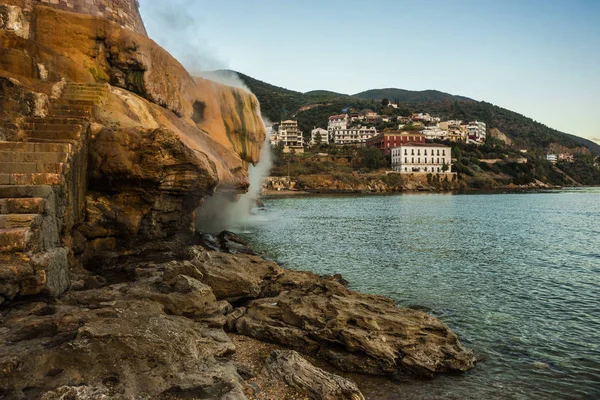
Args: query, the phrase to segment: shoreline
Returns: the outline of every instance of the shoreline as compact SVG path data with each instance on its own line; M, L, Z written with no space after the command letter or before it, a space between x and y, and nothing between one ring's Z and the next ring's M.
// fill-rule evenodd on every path
M307 374L331 383L336 395L320 398L361 399L340 394L349 387L362 388L367 392L385 380L393 388L396 375L415 381L472 370L477 359L473 351L463 346L454 332L438 318L418 310L400 307L390 298L350 290L341 276L323 276L310 272L287 269L257 253L239 236L226 231L216 237L206 234L194 239L194 243L182 242L145 243L120 259L111 271L78 271L70 291L56 299L19 298L4 305L0 327L10 338L10 342L0 342L0 351L6 360L20 360L19 368L7 368L0 389L11 395L27 390L49 399L59 399L61 394L82 391L101 394L106 398L125 399L126 393L166 400L177 399L178 388L190 387L199 393L214 393L214 398L235 394L241 399L272 400L292 400L311 392L313 388L298 386L285 377L271 374L281 366L274 363L274 353L289 355L302 362L291 369L300 376L294 382L305 380ZM193 383L199 376L211 382L207 388L195 389ZM194 343L202 343L202 352L195 351ZM222 376L215 382L211 374ZM148 371L148 362L156 366Z
M475 189L475 188L455 190L430 190L426 189L420 190L412 190L390 191L383 192L373 191L326 189L318 189L290 190L286 189L280 190L263 190L260 194L259 198L299 197L315 197L335 195L360 196L389 196L407 194L407 195L428 194L446 194L450 195L473 194L489 194L514 193L550 192L573 188L597 187L595 186L566 186L562 187L556 186L554 187L509 187L491 188Z

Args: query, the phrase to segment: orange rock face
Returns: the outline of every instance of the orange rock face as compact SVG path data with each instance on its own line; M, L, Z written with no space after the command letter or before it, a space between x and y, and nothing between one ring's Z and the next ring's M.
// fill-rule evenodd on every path
M191 76L179 62L147 36L133 14L122 13L120 18L130 20L130 24L106 14L113 11L104 9L101 16L89 10L100 5L123 3L112 8L125 10L135 2L128 0L69 1L74 12L64 11L62 0L46 6L45 1L10 0L0 3L0 141L45 141L60 139L75 144L84 159L73 173L75 180L65 179L56 169L56 181L73 189L71 198L58 199L59 203L74 203L72 221L61 232L61 243L70 246L70 228L74 228L99 250L111 250L138 238L163 238L192 230L195 210L202 202L203 197L219 192L238 194L248 189L248 163L257 163L266 135L257 99L248 92ZM0 177L20 185L51 185L55 183L39 181L40 173L24 177L22 182L11 181L21 177L14 174ZM33 164L25 167L38 172L47 170ZM84 119L74 125L71 116ZM9 155L6 162L14 162ZM70 131L77 128L76 136Z
M178 117L180 123L190 126L179 130L190 130L188 134L175 133L189 143L195 141L190 136L207 136L215 142L239 155L238 165L224 165L214 158L217 169L247 169L247 163L257 163L265 135L265 128L260 116L260 107L255 97L247 92L200 79L196 80L167 52L146 36L126 29L106 19L80 14L64 12L49 7L35 6L30 14L25 13L24 20L31 20L30 37L36 40L22 38L7 30L0 30L0 71L25 83L36 84L36 80L42 81L41 70L45 71L46 81L56 82L63 78L69 81L88 83L106 82L134 93L152 103L172 112ZM215 145L209 140L203 139L202 148L193 149L210 152ZM240 182L223 181L219 184L240 186ZM41 83L35 90L48 89L49 85ZM219 175L225 178L232 174L219 170Z

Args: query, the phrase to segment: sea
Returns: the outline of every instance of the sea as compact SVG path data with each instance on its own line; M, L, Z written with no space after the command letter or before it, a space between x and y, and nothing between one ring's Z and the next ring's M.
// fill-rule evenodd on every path
M263 198L265 207L236 227L255 247L288 268L312 271L321 274L342 274L353 290L383 295L393 299L400 306L422 309L437 317L457 333L463 344L475 351L481 359L472 371L463 374L439 376L431 380L366 380L360 384L369 399L600 399L600 188L575 188L540 192L512 193L367 195Z

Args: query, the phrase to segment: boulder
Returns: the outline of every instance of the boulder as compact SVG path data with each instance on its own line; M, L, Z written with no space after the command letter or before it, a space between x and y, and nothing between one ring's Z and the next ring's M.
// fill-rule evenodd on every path
M321 277L308 273L286 271L262 292L266 297L251 301L246 306L246 312L234 322L237 332L261 340L270 341L316 355L343 371L380 375L393 374L409 374L431 378L435 374L467 371L472 368L475 360L473 353L462 346L457 337L448 327L436 318L421 311L397 307L390 299L351 291L334 280Z
M233 302L258 298L269 283L284 272L274 261L268 261L256 255L209 252L199 245L189 248L189 253L198 269L203 275L203 282L211 287L217 299Z
M318 400L363 400L365 399L355 383L334 374L329 373L311 364L294 351L285 351L277 350L272 353L267 361L266 368L269 374L276 380L282 380L286 383L302 393L306 393L311 399Z
M198 271L188 264L172 262L151 268L141 268L135 281L106 285L93 289L70 292L60 300L51 302L22 302L4 310L0 330L0 393L8 398L43 398L47 399L146 398L168 398L179 397L220 398L227 395L244 400L245 383L227 357L235 351L235 347L221 328L227 307L216 300L209 287L198 281Z

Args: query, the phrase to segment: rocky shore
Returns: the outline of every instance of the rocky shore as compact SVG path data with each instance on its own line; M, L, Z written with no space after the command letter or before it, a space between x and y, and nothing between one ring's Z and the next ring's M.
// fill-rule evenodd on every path
M216 237L197 233L207 228L195 218L212 196L234 200L249 189L248 165L258 163L266 135L257 99L249 92L191 76L171 55L145 35L135 0L113 2L77 0L62 2L7 0L0 2L0 176L0 400L133 399L363 399L359 386L335 372L393 377L403 375L426 377L472 369L474 356L442 322L422 312L399 308L389 299L354 292L346 288L343 279L287 270L253 252L239 237L226 232Z
M399 308L389 299L355 292L346 288L341 277L323 277L312 273L287 270L255 253L233 234L223 233L216 238L206 235L185 243L175 241L142 245L105 271L94 274L83 269L72 275L72 290L58 298L38 298L12 301L2 306L0 328L0 399L169 399L173 398L258 399L278 398L359 399L364 398L355 383L314 366L303 358L319 360L340 371L392 377L402 375L430 378L437 374L463 372L473 368L474 356L442 322L424 312ZM277 349L258 357L255 351L257 340Z
M560 187L537 181L529 184L519 185L510 184L506 185L497 184L483 187L477 187L457 178L456 174L439 175L413 174L386 174L383 172L367 174L339 174L305 175L288 179L284 177L267 177L263 185L263 196L285 196L319 194L382 194L420 192L445 192L468 191L478 192L484 190L537 190L556 189Z

